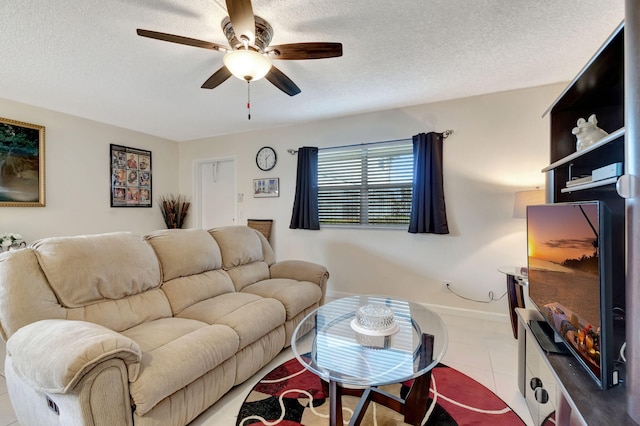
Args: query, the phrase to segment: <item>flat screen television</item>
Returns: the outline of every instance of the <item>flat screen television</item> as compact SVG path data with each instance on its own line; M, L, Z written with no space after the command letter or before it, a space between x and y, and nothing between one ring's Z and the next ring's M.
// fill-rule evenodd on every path
M527 211L528 272L529 298L545 319L545 324L534 324L553 331L555 341L560 349L566 347L585 368L601 388L607 388L619 382L618 372L614 367L614 360L624 340L624 325L615 314L615 309L625 309L614 304L614 285L624 286L624 282L614 284L611 271L617 267L624 271L624 263L620 264L619 259L613 262L614 257L621 257L619 250L620 242L612 242L611 218L607 207L602 201L563 203L528 206Z

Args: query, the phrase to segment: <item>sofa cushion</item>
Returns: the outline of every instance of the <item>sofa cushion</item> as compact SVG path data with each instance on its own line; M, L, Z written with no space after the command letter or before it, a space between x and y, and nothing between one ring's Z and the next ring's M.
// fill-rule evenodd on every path
M105 300L121 299L126 296L140 293L160 286L160 268L154 252L142 238L131 233L120 232L110 234L49 238L32 243L40 265L59 301L66 307L79 307Z
M262 249L262 243L255 230L244 226L229 226L227 227L216 228L209 231L217 242L220 248L222 256L222 264L224 269L228 270L238 266L264 260Z
M207 231L200 229L174 229L157 231L144 237L155 251L160 262L163 282L162 289L168 298L174 315L197 302L226 293L234 291L234 286L228 274L222 270L222 259L220 250L215 240Z
M193 319L211 324L222 324L232 328L240 338L239 348L241 349L263 337L272 330L284 324L286 316L284 308L280 302L274 299L266 299L249 293L228 293L198 303L182 311L178 317Z
M176 278L164 283L162 288L170 302L171 308L174 315L178 314L186 308L198 302L227 293L234 291L234 286L227 272L219 270L205 272L200 274Z
M0 312L1 336L5 341L20 328L35 321L46 319L64 319L67 311L59 303L39 265L34 251L30 249L24 249L0 253Z
M108 300L78 308L73 308L67 309L66 319L86 321L99 324L112 330L120 332L145 322L172 316L171 308L164 292L159 289L152 289L139 294L132 295L116 300Z
M238 266L227 271L232 281L236 291L241 291L244 287L269 278L269 268L267 264L263 262L255 262L249 264Z
M181 318L167 318L142 324L122 333L139 344L142 353L141 366L138 379L130 384L130 393L138 414L143 415L165 398L188 385L234 356L238 348L239 340L237 334L229 327L222 325L209 325L199 321Z
M161 265L162 281L166 282L179 277L183 277L222 268L222 259L220 250L216 242L207 231L200 229L173 229L156 231L144 237L153 248Z
M223 267L229 274L236 290L239 291L245 286L261 280L269 278L269 263L265 260L263 251L264 247L270 247L264 237L257 230L244 226L229 226L209 230L210 234L216 239L220 248L222 255L222 263ZM273 261L273 256L270 256L268 260Z
M264 236L263 234L256 230L254 230L261 241L263 256L263 260L270 266L275 263L276 263L275 254L268 240Z
M286 312L286 319L289 320L307 308L315 304L319 303L322 297L322 291L317 284L306 281L298 281L290 279L280 278L278 279L270 279L261 281L243 288L241 292L253 294L263 297L276 299L284 305Z
M191 425L191 421L225 395L234 386L234 379L237 363L237 357L232 357L214 369L193 382L164 399L142 415L137 411L133 411L133 425L140 426ZM214 426L225 424L232 425L236 422L214 422ZM109 426L114 425L119 426L123 423L105 423ZM202 424L198 419L192 425Z

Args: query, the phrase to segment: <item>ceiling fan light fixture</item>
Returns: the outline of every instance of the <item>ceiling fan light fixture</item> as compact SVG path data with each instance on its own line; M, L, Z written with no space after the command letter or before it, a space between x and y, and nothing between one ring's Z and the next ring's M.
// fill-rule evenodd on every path
M264 55L256 51L248 49L241 49L227 52L223 59L224 64L231 73L239 79L247 81L253 81L261 79L269 72L272 66L271 60Z

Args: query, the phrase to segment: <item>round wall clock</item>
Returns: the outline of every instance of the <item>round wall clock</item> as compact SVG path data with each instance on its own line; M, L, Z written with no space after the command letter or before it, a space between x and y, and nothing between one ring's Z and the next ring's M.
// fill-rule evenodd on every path
M259 149L256 156L256 163L258 168L264 171L272 170L275 166L277 161L277 156L275 150L270 147L266 146Z

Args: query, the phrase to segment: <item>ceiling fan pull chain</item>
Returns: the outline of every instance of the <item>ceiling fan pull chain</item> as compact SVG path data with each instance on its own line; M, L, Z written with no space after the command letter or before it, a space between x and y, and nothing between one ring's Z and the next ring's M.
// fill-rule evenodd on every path
M251 110L250 91L250 80L247 80L248 96L247 104L248 114L248 120L251 120Z

